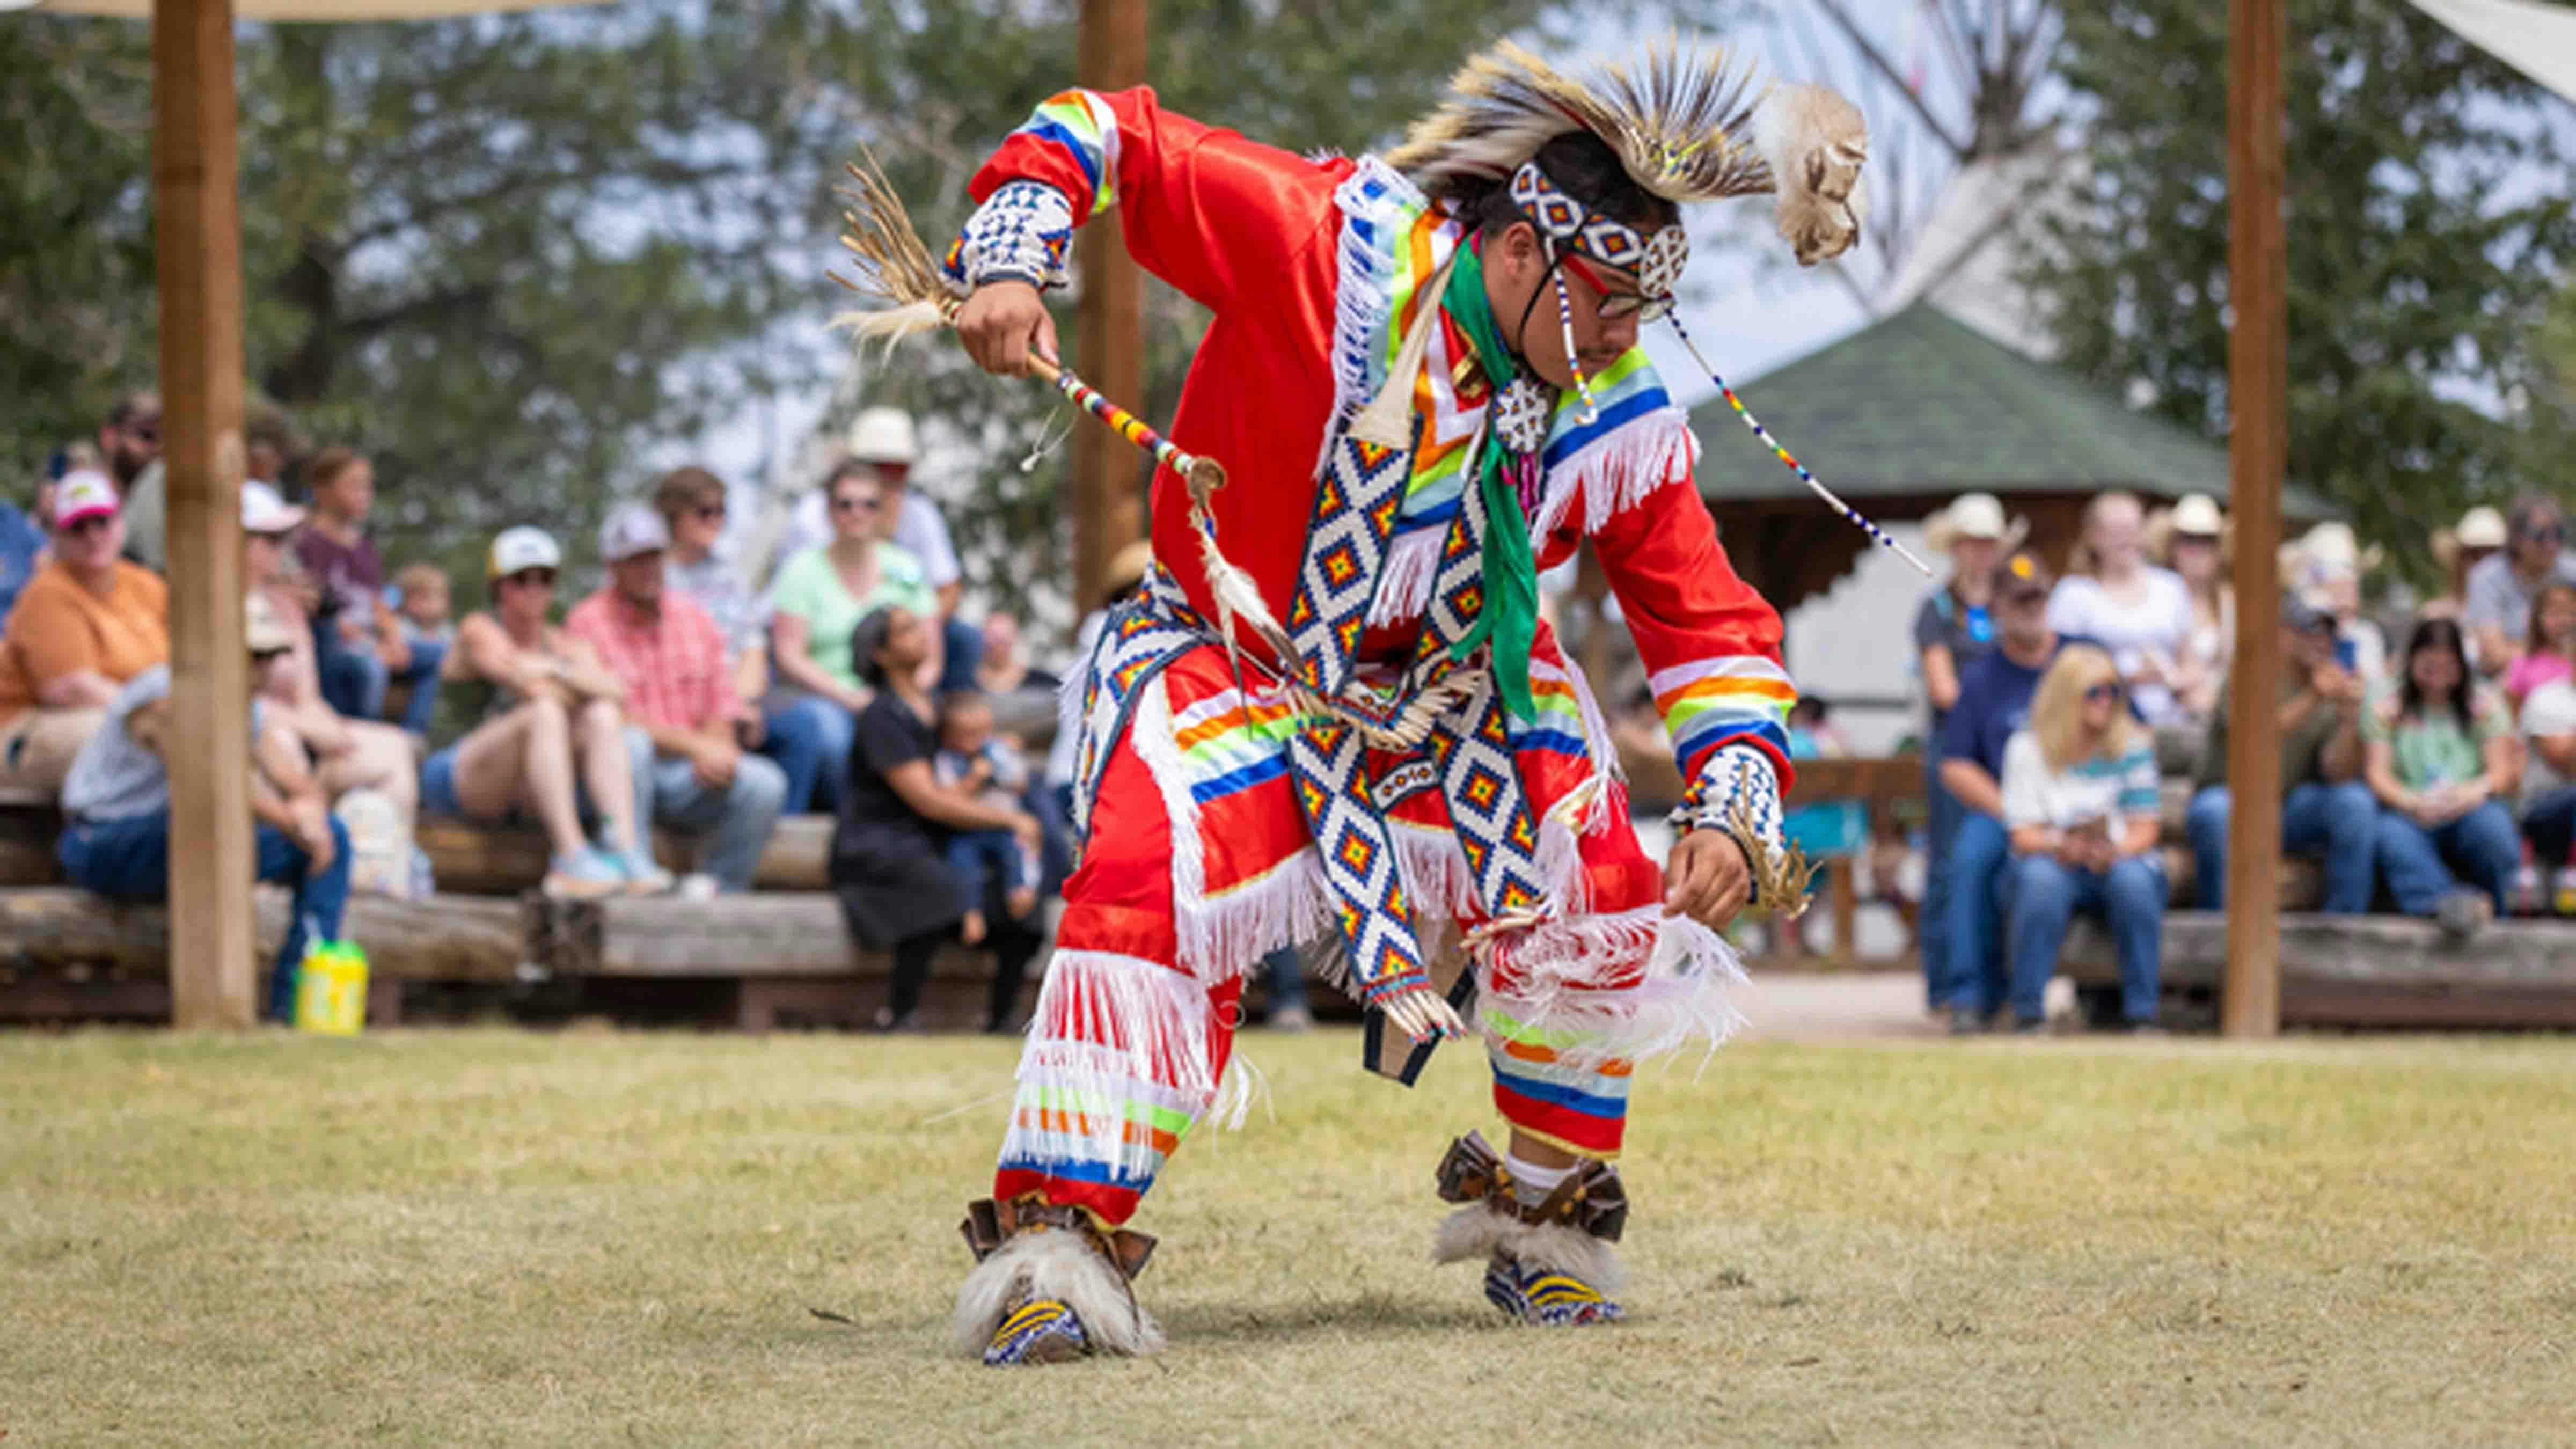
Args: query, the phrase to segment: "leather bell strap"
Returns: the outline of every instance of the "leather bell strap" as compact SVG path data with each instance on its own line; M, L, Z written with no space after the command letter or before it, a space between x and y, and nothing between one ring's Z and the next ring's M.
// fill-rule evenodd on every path
M1047 1230L1073 1232L1084 1238L1131 1282L1143 1271L1158 1244L1156 1238L1124 1229L1105 1230L1089 1211L1076 1206L1051 1204L1032 1193L1010 1200L979 1199L970 1203L960 1230L978 1263L1017 1234Z
M1606 1241L1620 1240L1630 1205L1615 1167L1595 1159L1583 1159L1540 1204L1525 1204L1517 1197L1508 1168L1477 1131L1455 1139L1438 1167L1438 1187L1441 1200L1456 1203L1485 1202L1493 1212L1533 1225L1565 1225Z

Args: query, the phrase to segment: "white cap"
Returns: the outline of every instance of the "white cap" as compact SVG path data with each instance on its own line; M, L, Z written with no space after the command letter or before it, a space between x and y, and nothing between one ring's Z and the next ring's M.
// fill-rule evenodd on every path
M2204 538L2218 538L2224 533L2224 519L2220 508L2212 498L2203 493L2190 493L2180 499L2172 509L2171 528L2176 535Z
M2461 547L2484 549L2500 549L2507 545L2509 535L2506 521L2494 507L2480 505L2469 510L2463 515L2453 534Z
M539 568L560 569L561 551L550 535L532 526L517 526L504 531L495 538L487 556L487 578L498 580L526 570Z
M863 410L852 423L847 437L849 456L861 462L911 465L917 457L913 422L909 415L897 409L879 407Z
M105 474L96 470L82 469L69 472L58 482L54 498L52 524L55 529L67 529L86 518L115 515L120 511L121 501L115 486Z
M274 534L286 532L300 525L306 517L305 509L287 504L271 484L250 479L241 485L241 527L243 532L253 534Z
M614 564L643 553L667 550L670 540L666 522L656 510L641 504L628 504L615 509L601 525L600 548L603 561Z

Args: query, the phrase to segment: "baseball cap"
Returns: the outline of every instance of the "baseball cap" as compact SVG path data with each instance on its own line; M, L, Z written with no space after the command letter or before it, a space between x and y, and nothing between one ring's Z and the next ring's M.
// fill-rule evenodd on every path
M115 487L105 474L84 468L69 473L58 483L54 503L53 525L58 529L67 529L88 518L117 515L122 505Z
M2033 553L2023 550L2012 553L1999 563L1991 576L1991 586L1994 597L2001 600L2035 590L2045 593L2053 586L2054 580L2046 565Z
M281 652L293 648L293 636L276 608L262 591L254 590L245 598L245 642L248 652L255 654Z
M666 550L670 543L667 525L659 513L646 505L630 504L615 509L603 522L600 534L600 550L604 562L616 563L643 553Z
M532 526L517 526L504 531L495 538L487 555L487 578L501 579L526 570L539 568L556 569L561 568L561 552L555 541L544 531Z
M304 509L286 503L271 484L250 479L241 485L241 528L246 534L281 534L300 525L307 515Z

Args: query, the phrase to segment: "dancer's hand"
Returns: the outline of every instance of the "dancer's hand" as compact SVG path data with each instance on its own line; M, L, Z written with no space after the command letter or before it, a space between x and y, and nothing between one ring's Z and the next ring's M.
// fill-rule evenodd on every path
M1686 915L1712 928L1721 928L1747 904L1751 889L1750 866L1739 844L1730 836L1718 830L1693 830L1683 835L1669 853L1665 873L1665 916Z
M1025 376L1030 372L1029 357L1032 351L1052 364L1059 359L1054 323L1038 289L1025 282L1006 280L988 283L974 291L957 313L955 325L972 360L989 372L1006 376Z

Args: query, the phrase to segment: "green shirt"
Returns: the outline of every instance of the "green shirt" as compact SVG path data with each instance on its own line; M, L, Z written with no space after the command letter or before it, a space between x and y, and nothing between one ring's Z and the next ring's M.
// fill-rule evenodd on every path
M782 568L774 584L772 602L775 612L793 615L808 625L808 650L817 665L836 680L852 688L863 688L852 654L852 635L857 624L876 608L896 604L926 619L935 619L938 605L924 568L916 556L891 542L877 545L877 584L865 599L852 597L824 547L798 554Z
M2283 797L2305 783L2327 783L2323 754L2344 722L2346 707L2319 702L2296 727L2280 732L2280 781ZM2226 784L2231 707L2230 689L2223 684L2195 776L2195 788ZM2283 678L2279 701L2285 705L2305 688L2306 684ZM2284 668L2284 676L2296 673L2295 668Z
M2394 774L2404 787L2417 790L2474 780L2485 772L2484 746L2512 731L2508 713L2490 689L2473 689L2470 718L2463 722L2446 704L2432 703L2416 714L2400 716L2400 696L2394 688L2385 691L2365 716L2363 728L2366 741L2391 745Z

